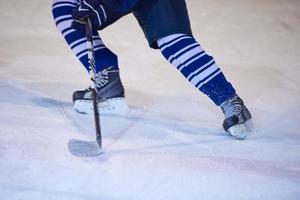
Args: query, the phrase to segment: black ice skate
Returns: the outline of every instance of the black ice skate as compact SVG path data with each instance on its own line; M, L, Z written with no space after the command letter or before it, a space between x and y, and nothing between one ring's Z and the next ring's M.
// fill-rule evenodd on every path
M124 88L121 81L118 70L113 70L110 68L108 68L96 74L95 78L96 86L96 90L98 95L99 101L99 110L100 114L108 115L121 114L126 112L128 108L127 104L125 100L124 92ZM74 92L73 97L74 107L77 112L84 114L89 114L93 113L92 96L91 98L92 93L90 87L89 89Z
M237 95L235 95L235 96L221 104L221 108L225 116L225 119L223 123L223 128L234 137L237 139L242 139L246 138L248 134L251 130L252 128L251 115L249 111L244 104L241 98Z

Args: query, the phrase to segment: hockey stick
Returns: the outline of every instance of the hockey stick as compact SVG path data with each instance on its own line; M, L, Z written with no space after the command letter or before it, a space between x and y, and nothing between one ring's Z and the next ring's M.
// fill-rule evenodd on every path
M95 156L99 155L103 153L102 146L102 139L100 121L100 117L98 107L98 100L96 91L95 86L95 80L96 68L94 55L93 36L92 28L90 19L88 18L86 22L86 31L87 47L88 55L89 71L92 83L91 86L92 96L94 115L95 124L96 138L96 142L92 141L86 141L78 140L74 139L70 140L68 146L70 151L73 155L82 157L91 156Z

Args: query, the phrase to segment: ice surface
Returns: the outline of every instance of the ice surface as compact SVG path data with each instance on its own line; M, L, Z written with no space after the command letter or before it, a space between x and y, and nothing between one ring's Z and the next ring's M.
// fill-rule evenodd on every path
M69 140L73 138L89 140L94 138L93 123L91 116L81 116L72 110L71 95L74 90L84 88L89 84L88 76L67 47L55 27L51 15L51 1L32 1L11 0L0 2L0 77L0 200L7 200L153 200L193 200L197 199L214 200L242 200L246 199L279 200L293 200L300 199L300 88L300 33L300 2L296 0L274 1L222 0L210 1L188 0L194 35L208 52L214 56L230 80L235 86L253 114L256 131L245 141L234 140L224 135L221 127L222 113L204 95L200 94L183 79L179 73L162 58L159 52L149 49L142 33L133 17L129 16L102 32L105 43L119 55L122 78L127 92L127 97L131 110L127 116L102 117L104 154L95 158L80 158L72 156L68 151L67 145Z

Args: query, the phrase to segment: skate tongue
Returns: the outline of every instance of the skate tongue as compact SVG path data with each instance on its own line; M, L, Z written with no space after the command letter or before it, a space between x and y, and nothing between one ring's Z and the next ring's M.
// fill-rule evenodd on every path
M74 156L83 157L92 157L97 156L104 153L102 149L99 148L99 146L96 141L85 141L73 139L69 141L68 146L69 150Z

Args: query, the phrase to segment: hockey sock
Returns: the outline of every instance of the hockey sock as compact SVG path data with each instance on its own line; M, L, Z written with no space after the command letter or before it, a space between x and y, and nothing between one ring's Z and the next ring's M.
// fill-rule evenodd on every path
M54 0L52 6L52 11L55 22L57 27L60 31L71 49L76 56L81 62L88 71L88 62L86 42L86 36L84 32L81 32L71 28L71 24L73 20L71 14L74 8L80 5L78 0ZM93 43L94 47L95 59L97 71L101 71L107 67L113 67L113 69L118 70L118 61L117 56L106 47L103 43L96 29L93 33Z
M158 45L164 57L182 73L188 81L189 81L199 90L205 94L218 106L233 96L234 96L235 92L234 88L232 86L226 79L212 56L208 55L195 40L193 37L183 34L174 34L158 40Z

